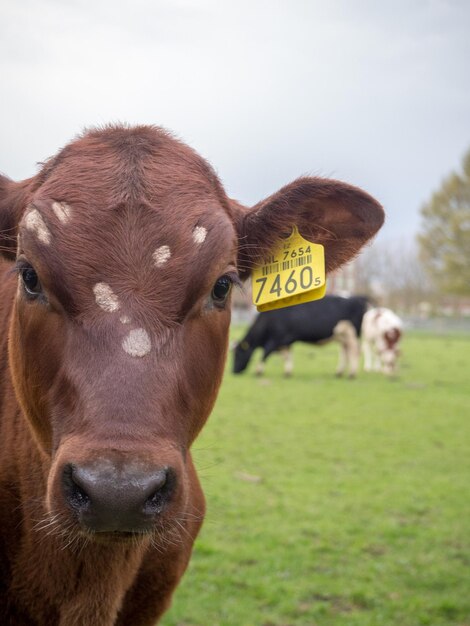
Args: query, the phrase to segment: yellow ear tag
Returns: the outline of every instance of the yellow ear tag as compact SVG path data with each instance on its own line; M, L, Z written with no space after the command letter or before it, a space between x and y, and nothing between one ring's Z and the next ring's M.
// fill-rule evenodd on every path
M265 259L261 265L255 267L252 272L252 292L253 302L260 312L291 306L319 299L325 295L326 289L324 250L322 245L309 242L300 235L295 225L292 234L286 239L280 241L278 245L270 255Z

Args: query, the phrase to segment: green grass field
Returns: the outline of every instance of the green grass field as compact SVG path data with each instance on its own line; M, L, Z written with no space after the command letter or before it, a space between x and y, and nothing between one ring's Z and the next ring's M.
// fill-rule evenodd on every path
M334 379L337 351L335 344L320 348L296 344L294 378L283 379L281 357L272 356L263 379L253 377L253 370L237 377L227 370L216 408L193 449L208 503L208 513L188 570L175 595L172 609L161 622L166 626L419 626L470 625L470 337L406 336L400 376L394 382L378 374L361 373L356 381Z

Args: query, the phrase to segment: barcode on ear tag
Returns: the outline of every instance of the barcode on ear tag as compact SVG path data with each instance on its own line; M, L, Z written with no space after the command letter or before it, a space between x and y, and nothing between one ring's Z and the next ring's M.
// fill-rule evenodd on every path
M286 240L280 241L278 245L263 263L255 267L252 272L252 292L253 302L259 311L266 311L294 305L322 298L325 294L326 288L324 250L322 245L309 242L301 236L295 226L292 233Z

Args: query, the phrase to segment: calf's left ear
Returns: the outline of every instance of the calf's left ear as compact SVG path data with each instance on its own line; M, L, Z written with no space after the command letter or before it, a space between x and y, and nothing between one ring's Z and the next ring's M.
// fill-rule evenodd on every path
M290 235L295 225L303 237L311 242L321 244L325 247L325 257L326 271L330 272L354 257L365 243L378 232L384 221L384 213L380 204L364 191L340 181L313 177L302 177L284 187L279 191L251 208L247 208L234 201L232 203L237 227L239 247L238 258L239 270L242 278L247 278L253 267L267 257L279 240Z

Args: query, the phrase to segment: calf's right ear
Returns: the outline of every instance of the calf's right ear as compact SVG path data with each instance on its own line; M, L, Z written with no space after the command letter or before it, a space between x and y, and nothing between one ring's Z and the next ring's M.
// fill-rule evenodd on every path
M290 235L295 225L303 237L314 243L322 244L325 249L326 272L332 271L354 257L368 240L375 235L384 222L384 213L380 204L363 190L340 181L313 177L304 177L296 180L251 208L244 207L235 201L231 201L237 228L239 247L238 261L239 271L242 278L248 277L253 267L269 255L282 238Z
M32 179L28 179L20 182L15 182L0 174L0 255L8 259L12 260L16 257L18 224L28 203L28 197Z

